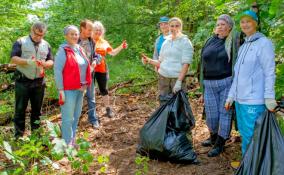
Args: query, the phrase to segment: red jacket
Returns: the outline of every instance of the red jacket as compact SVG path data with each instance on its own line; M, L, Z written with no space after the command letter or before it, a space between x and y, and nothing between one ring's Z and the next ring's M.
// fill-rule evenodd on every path
M66 53L66 60L65 65L63 69L63 82L64 90L73 90L80 89L81 87L80 75L80 71L79 66L75 58L75 54L73 50L72 49L68 47L64 47L64 49ZM88 87L90 85L92 80L91 77L91 73L90 66L89 62L87 58L80 48L80 51L84 58L88 63L87 69L86 72L86 79Z

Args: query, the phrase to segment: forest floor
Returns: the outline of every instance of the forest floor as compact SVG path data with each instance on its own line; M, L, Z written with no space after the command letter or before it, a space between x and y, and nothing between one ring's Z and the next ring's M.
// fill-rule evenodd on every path
M136 156L137 158L136 149L139 139L139 131L150 116L158 107L158 103L156 99L157 93L153 87L151 90L143 94L112 95L111 99L115 113L115 117L110 119L104 115L105 111L104 111L101 103L101 99L98 95L97 102L97 113L99 117L101 125L100 129L94 130L89 123L87 119L87 114L84 114L79 124L78 137L87 131L90 134L89 139L95 146L92 151L96 155L108 155L110 159L108 167L108 174L121 175L134 175L139 168L135 162ZM192 131L194 149L198 155L198 159L201 163L198 165L190 165L172 164L168 162L162 162L155 160L151 160L146 163L149 169L147 174L152 175L206 175L210 174L215 175L226 175L233 174L233 170L230 166L230 162L236 160L240 159L240 143L231 142L226 144L226 148L224 153L217 157L211 158L207 157L207 153L210 149L201 146L201 141L205 140L208 137L209 133L204 120L202 120L202 112L203 108L198 99L190 99L191 106L196 120L196 126ZM91 170L89 174L95 174L95 170ZM86 104L83 110L87 110Z
M100 155L104 155L108 156L110 160L107 166L107 174L116 175L134 175L136 171L143 170L143 165L149 166L146 175L230 175L234 172L230 165L231 161L239 160L241 155L240 150L240 142L227 142L225 152L220 155L220 156L212 158L207 157L207 153L210 149L201 146L201 142L206 139L209 135L205 122L202 118L202 114L203 106L197 98L190 98L190 102L196 121L196 125L192 132L194 150L197 153L198 159L201 163L198 165L189 165L175 164L153 160L146 161L142 166L138 166L135 160L138 156L136 153L136 149L139 139L139 132L147 120L159 105L157 99L157 91L155 86L147 87L147 91L145 93L135 94L115 94L113 90L110 97L115 114L115 117L109 118L104 115L105 111L102 105L102 100L100 96L97 96L97 112L101 125L99 129L94 129L88 121L86 104L84 106L77 133L77 138L82 137L86 131L89 135L88 141L92 143L91 153L96 156ZM68 174L72 174L70 162L66 161L59 161L61 172ZM56 111L52 116L56 118L53 122L61 123L60 114L58 108L48 109L45 107L43 111ZM98 167L90 167L88 174L98 174Z

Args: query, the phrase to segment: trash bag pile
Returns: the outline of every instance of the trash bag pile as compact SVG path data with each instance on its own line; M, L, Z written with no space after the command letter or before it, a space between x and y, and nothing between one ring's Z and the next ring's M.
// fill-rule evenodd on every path
M282 136L275 117L275 114L268 111L266 111L256 122L254 133L253 137L250 143L244 156L240 166L237 170L235 174L238 175L284 175L283 157L284 155L284 140L283 136Z
M190 132L195 125L195 121L186 95L184 91L180 91L172 97L167 103L159 107L152 115L140 131L140 142L136 152L144 156L147 156L152 159L156 159L164 161L169 161L173 163L180 163L185 164L198 163L196 154L193 149L192 144Z

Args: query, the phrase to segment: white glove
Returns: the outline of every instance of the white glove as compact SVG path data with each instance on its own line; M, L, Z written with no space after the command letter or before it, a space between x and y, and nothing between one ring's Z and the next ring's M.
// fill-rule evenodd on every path
M225 109L228 110L230 109L232 105L234 100L233 99L228 97L226 100L225 105Z
M177 80L174 87L173 88L173 93L176 93L181 90L182 82L183 81Z
M277 106L276 100L274 99L273 99L267 98L269 99L265 99L265 105L268 110L272 112L274 111Z

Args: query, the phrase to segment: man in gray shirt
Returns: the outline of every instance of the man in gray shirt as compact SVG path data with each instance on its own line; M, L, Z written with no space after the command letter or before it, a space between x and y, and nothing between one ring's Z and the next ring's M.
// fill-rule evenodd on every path
M80 22L80 36L79 43L78 43L83 49L87 57L88 57L92 68L94 68L100 56L96 54L95 53L95 44L91 38L93 29L93 25L92 21L86 19ZM86 92L87 97L88 109L88 119L91 124L92 124L93 128L99 128L99 124L98 119L96 113L95 93L94 74L94 73L92 70L92 81L91 86L87 88L87 94Z

